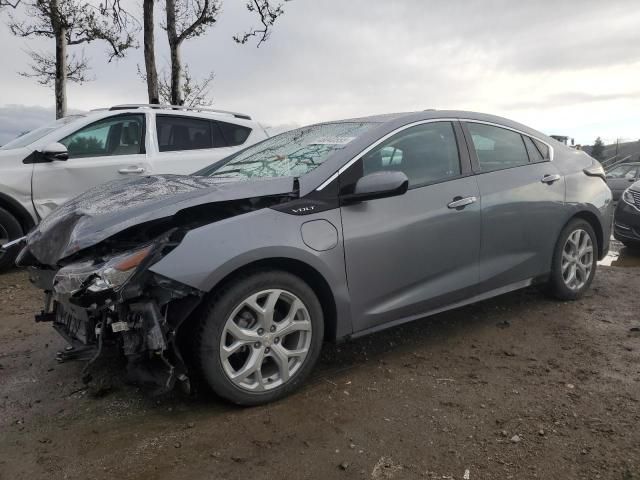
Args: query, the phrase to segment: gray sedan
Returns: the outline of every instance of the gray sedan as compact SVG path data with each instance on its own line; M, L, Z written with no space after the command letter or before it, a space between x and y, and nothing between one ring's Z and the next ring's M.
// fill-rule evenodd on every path
M551 293L561 300L577 299L589 288L596 271L596 262L608 251L613 200L601 166L584 152L573 150L524 125L490 115L456 111L427 111L329 122L300 128L263 141L190 176L153 176L110 183L87 192L56 210L22 241L8 247L21 249L18 262L30 269L33 282L45 291L48 299L38 321L49 321L75 348L60 353L60 359L97 358L112 350L128 359L127 371L135 380L165 391L178 383L187 388L196 377L223 398L242 405L256 405L283 397L301 385L319 358L322 342L356 337L534 284L545 283Z

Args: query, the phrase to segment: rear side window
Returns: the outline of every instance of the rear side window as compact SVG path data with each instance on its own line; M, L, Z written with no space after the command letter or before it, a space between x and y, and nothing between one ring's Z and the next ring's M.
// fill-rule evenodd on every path
M545 159L543 155L536 145L532 139L524 135L523 138L530 161L534 163L544 161Z
M467 127L471 135L473 144L477 155L480 168L482 172L487 172L525 165L529 163L529 159L523 138L519 133L503 128L483 124L473 123L467 123Z
M418 125L399 132L366 155L362 160L363 175L381 171L401 171L407 175L410 188L443 181L460 176L461 172L458 149L454 131L451 122L434 122Z
M544 160L550 160L550 153L549 148L547 145L540 141L536 139L532 139L533 142L541 153L543 157Z
M220 130L226 146L237 146L242 144L246 141L250 134L252 130L247 127L235 124L220 121L216 121L217 124Z
M202 149L214 148L212 122L208 120L186 117L157 115L156 120L156 126L159 148L160 152Z

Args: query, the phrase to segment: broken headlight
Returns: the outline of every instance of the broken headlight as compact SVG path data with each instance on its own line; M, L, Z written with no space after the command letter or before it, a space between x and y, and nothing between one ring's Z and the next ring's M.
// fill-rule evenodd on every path
M147 246L142 248L116 255L98 263L92 260L67 265L58 271L54 280L54 289L57 294L70 295L84 289L90 292L96 293L108 290L119 290L131 277L145 258L152 252L152 246Z

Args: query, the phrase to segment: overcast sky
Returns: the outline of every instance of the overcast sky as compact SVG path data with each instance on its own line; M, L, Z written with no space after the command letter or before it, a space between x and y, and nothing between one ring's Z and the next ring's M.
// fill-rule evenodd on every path
M286 15L279 20L269 42L256 49L254 45L236 46L231 37L246 30L254 20L244 8L245 0L225 0L219 22L206 36L183 43L183 57L197 77L212 71L216 74L212 92L216 107L248 113L267 125L298 124L377 113L419 110L428 108L474 110L506 116L550 134L565 134L586 145L599 136L611 141L617 137L640 139L640 6L637 0L438 1L432 0L294 0L285 4ZM14 39L6 26L6 13L1 13L0 39L2 64L0 71L0 143L53 117L53 92L16 73L28 69L27 49L53 51L52 41ZM85 48L95 81L68 87L68 108L82 110L121 103L146 102L146 88L136 75L136 65L143 65L142 49L132 51L127 59L106 63L105 45L97 43ZM166 68L168 57L164 32L158 29L159 69ZM123 0L134 11L138 2ZM164 13L158 5L157 18Z

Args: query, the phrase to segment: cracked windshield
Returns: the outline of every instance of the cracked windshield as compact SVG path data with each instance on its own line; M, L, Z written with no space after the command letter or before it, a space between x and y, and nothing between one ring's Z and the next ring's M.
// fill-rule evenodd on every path
M284 133L245 150L223 165L201 171L198 175L228 178L239 178L300 176L309 172L321 164L335 151L342 148L375 124L362 122L345 122L316 125L302 128Z

